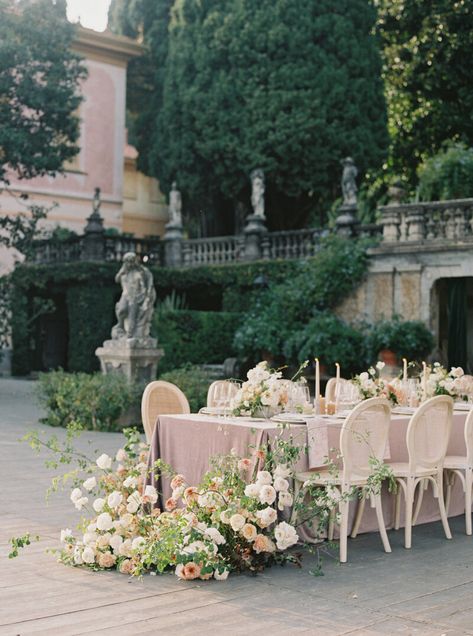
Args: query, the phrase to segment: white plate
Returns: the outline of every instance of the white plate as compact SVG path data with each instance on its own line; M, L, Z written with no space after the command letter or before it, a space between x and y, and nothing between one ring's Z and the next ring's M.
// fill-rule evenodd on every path
M275 415L271 419L272 421L280 423L291 423L304 424L307 422L302 415L298 414L292 414L288 413L286 414Z
M465 402L455 402L454 405L454 410L459 411L469 411L473 408L473 404Z
M416 407L401 406L397 406L392 409L392 413L395 414L408 415L412 415L416 411Z
M231 415L232 413L232 409L228 408L220 407L202 407L199 412L200 414L211 415Z

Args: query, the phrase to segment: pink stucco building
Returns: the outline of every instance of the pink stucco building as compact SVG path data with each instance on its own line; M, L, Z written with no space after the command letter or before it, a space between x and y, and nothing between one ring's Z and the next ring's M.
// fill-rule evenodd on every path
M126 86L127 63L131 58L140 54L140 45L130 39L114 35L107 31L100 32L78 27L73 48L84 57L89 73L82 87L84 98L79 113L81 120L80 152L67 167L64 175L19 181L12 177L11 182L14 191L28 193L32 202L49 206L54 202L58 206L50 212L46 225L50 227L61 225L81 233L92 208L92 200L95 187L100 187L102 202L101 211L105 227L132 233L139 237L162 234L167 218L167 207L157 181L137 172L136 167L136 150L127 144L125 124ZM24 203L5 193L0 196L0 214L13 214L23 209Z

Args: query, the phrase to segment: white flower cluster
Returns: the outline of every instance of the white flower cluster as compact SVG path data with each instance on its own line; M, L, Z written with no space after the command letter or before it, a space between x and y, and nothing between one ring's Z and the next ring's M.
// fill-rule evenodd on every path
M282 372L270 369L267 361L262 361L255 367L247 372L247 380L236 394L233 400L233 408L240 414L252 414L264 407L275 409L282 407L288 402L288 394L287 383L282 380Z
M462 399L467 400L473 397L473 376L466 375L461 367L452 367L449 372L439 363L437 362L427 369L427 376L425 384L422 381L421 387L425 386L425 397L429 398L435 395L444 394L449 395L455 399Z

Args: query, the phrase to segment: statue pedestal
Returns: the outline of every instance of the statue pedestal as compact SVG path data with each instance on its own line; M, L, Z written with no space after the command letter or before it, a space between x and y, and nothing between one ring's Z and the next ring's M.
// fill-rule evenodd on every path
M262 239L267 233L267 228L265 222L265 218L259 215L252 214L247 217L244 232L245 242L244 257L246 261L260 260L263 256L262 244Z
M177 267L182 265L182 252L183 230L182 224L169 222L165 227L165 233L163 238L164 246L164 259L166 267Z
M157 339L149 337L147 338L124 338L105 341L102 347L97 348L95 352L101 363L101 369L104 374L117 374L125 376L131 382L137 382L148 383L156 379L157 366L160 358L164 355L163 349L157 349Z
M356 236L359 223L357 216L357 204L343 204L339 209L339 214L336 220L336 231L338 235L348 238Z

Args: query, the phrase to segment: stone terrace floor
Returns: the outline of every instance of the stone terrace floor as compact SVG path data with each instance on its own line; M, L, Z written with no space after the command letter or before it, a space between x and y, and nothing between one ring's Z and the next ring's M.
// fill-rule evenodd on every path
M334 559L326 561L322 578L309 575L315 560L307 554L302 570L291 567L269 569L259 577L233 576L225 582L179 582L173 574L134 580L114 572L94 573L61 565L46 550L57 546L60 527L73 527L77 520L66 493L55 495L47 507L43 496L51 478L42 457L34 454L26 444L17 441L23 434L36 427L40 412L34 401L34 383L0 378L0 635L51 635L108 634L119 635L152 634L258 634L371 635L446 635L473 634L473 539L465 536L462 517L451 520L453 541L444 540L440 524L415 527L412 551L402 548L402 532L389 532L393 551L392 555L383 554L378 534L364 535L349 541L349 563L341 567ZM89 432L80 443L83 448L92 440L91 448L112 453L120 446L121 435ZM8 539L26 532L41 534L41 541L30 546L16 559L8 560Z

